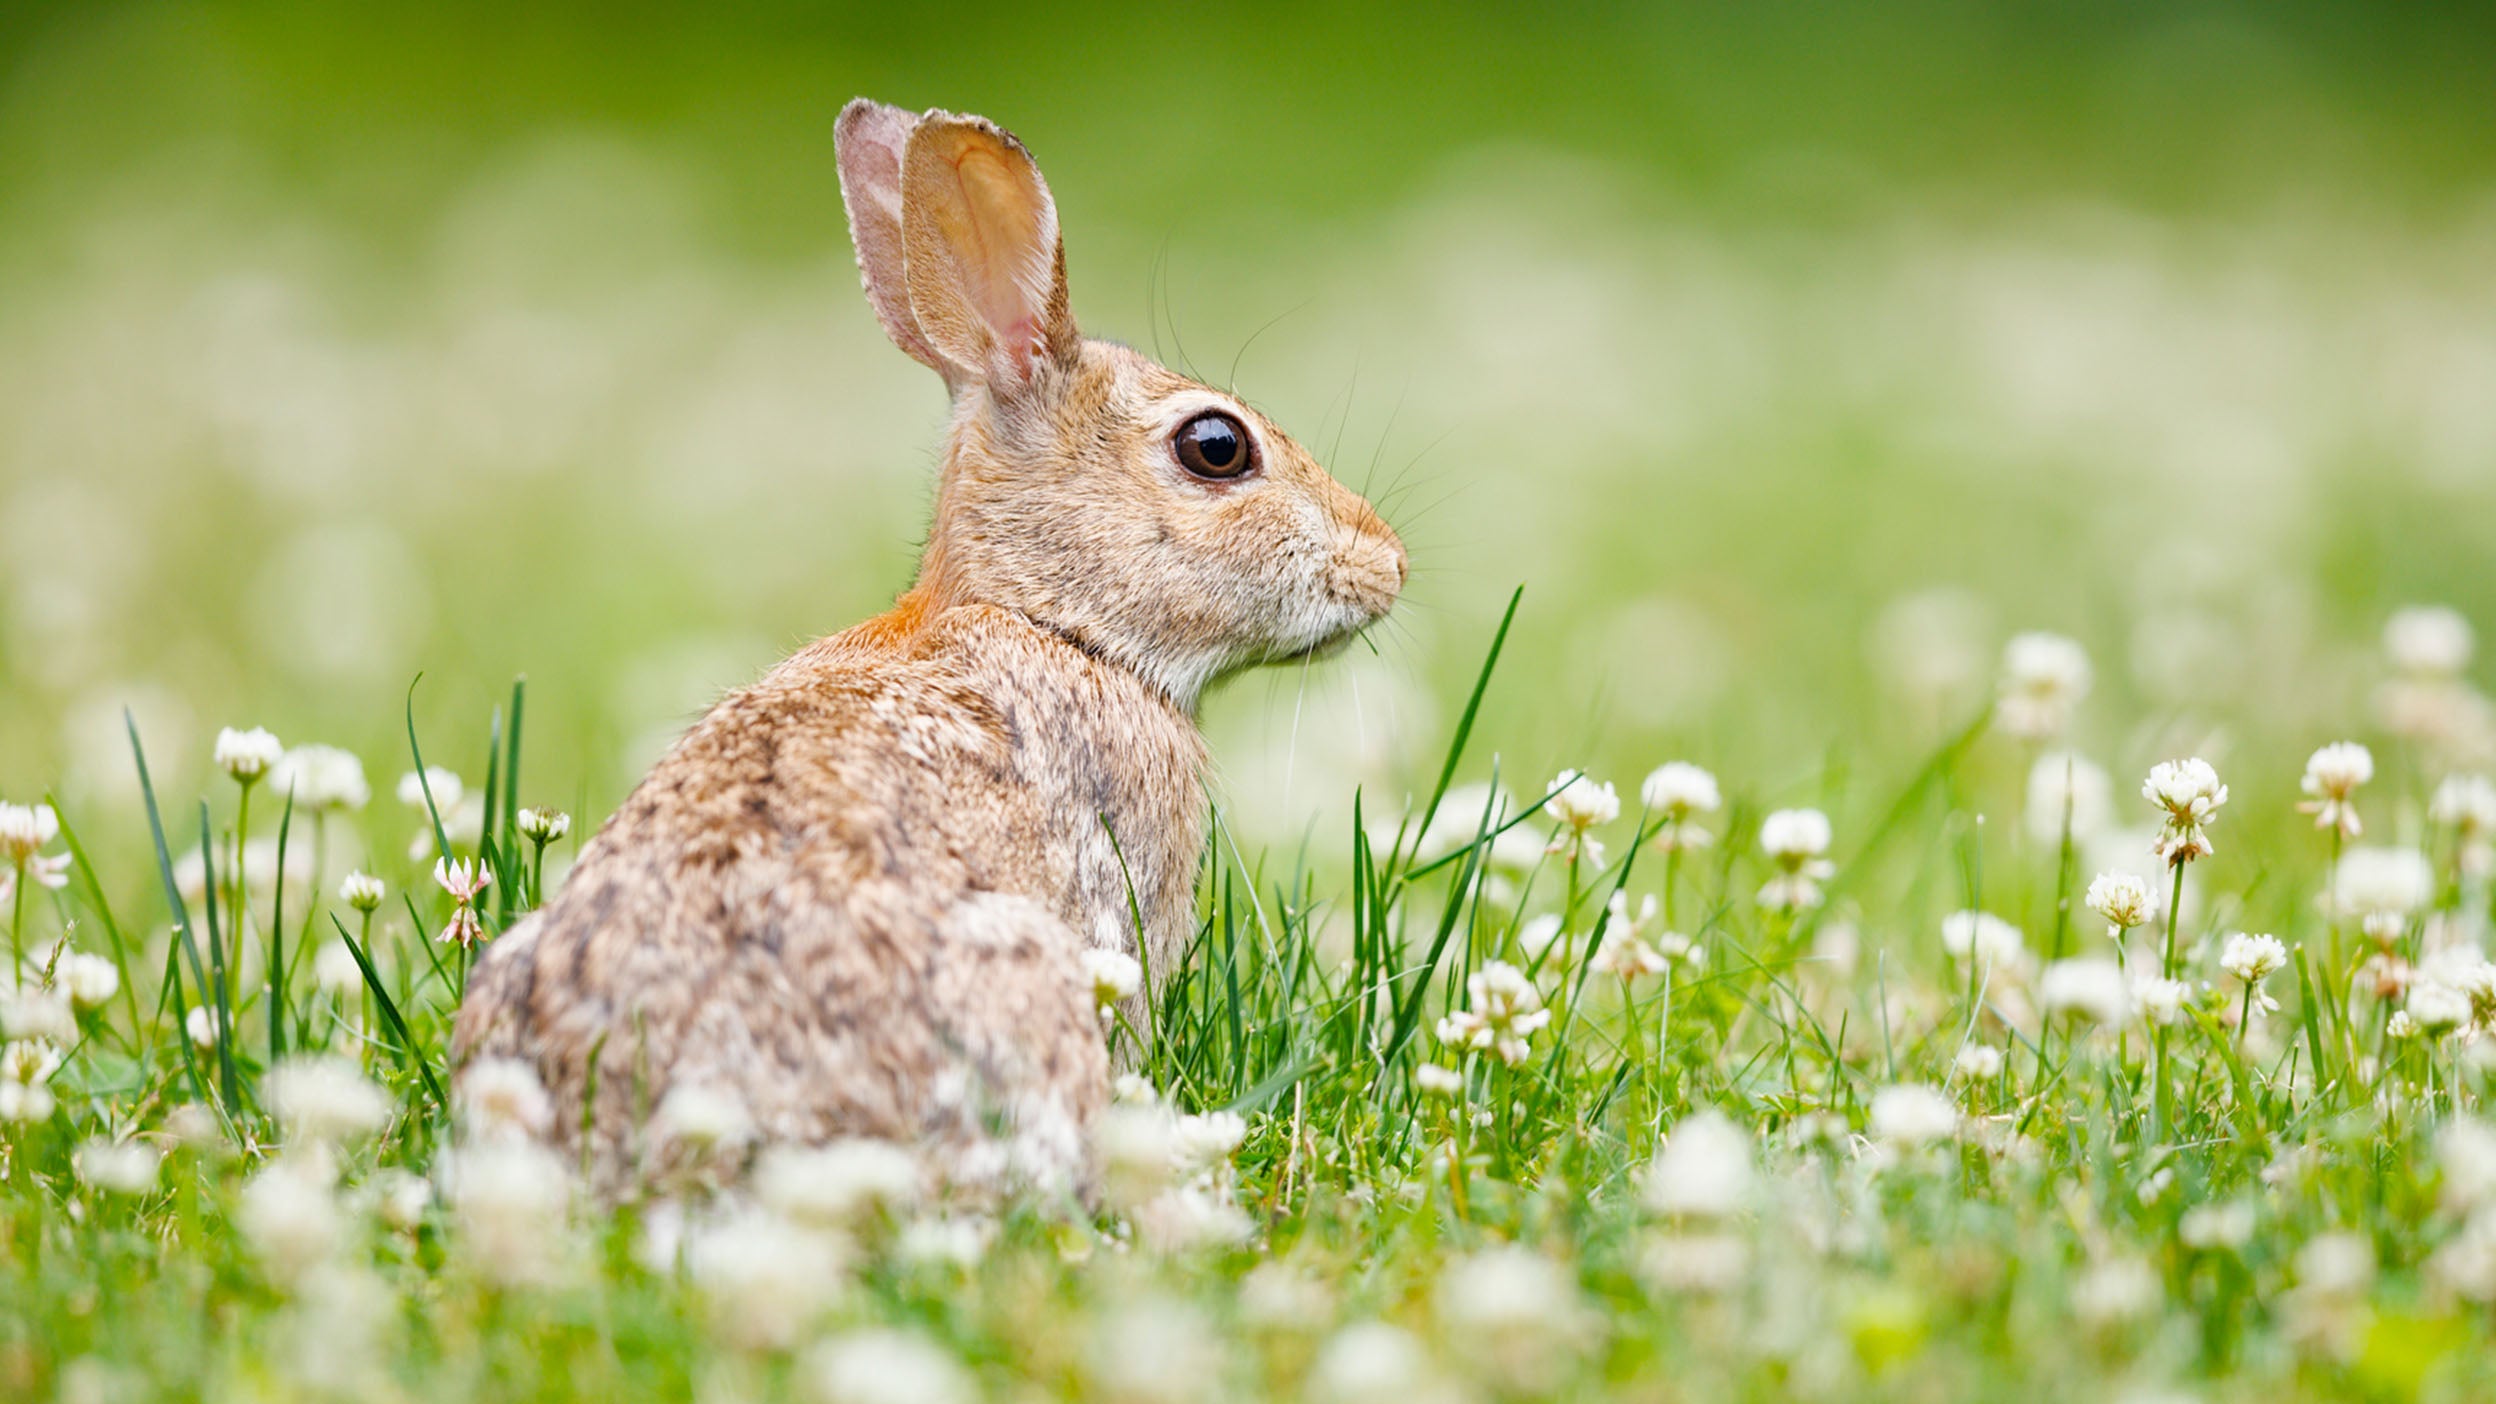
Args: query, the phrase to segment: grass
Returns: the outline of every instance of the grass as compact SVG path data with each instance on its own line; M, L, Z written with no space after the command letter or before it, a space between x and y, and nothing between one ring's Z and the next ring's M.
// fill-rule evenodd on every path
M1578 836L1540 788L1504 808L1472 730L1518 607L1513 599L1429 787L1414 806L1359 795L1353 832L1292 857L1244 852L1217 811L1194 943L1179 968L1148 972L1149 1019L1111 1034L1164 1103L1114 1113L1100 1202L977 1208L883 1199L739 1241L739 1218L702 1178L611 1214L580 1203L524 1230L500 1219L480 1151L454 1151L441 1083L466 953L436 946L451 900L425 876L437 848L497 875L480 914L506 927L529 889L514 786L489 785L473 828L419 784L416 846L386 874L406 919L342 909L332 873L249 868L246 803L275 834L382 823L389 806L322 813L223 783L203 809L202 867L187 893L151 787L157 911L112 910L78 815L62 816L75 882L34 891L11 935L65 989L54 941L113 962L119 990L78 1010L42 1117L8 1123L0 1224L0 1373L12 1397L865 1398L956 1388L991 1397L1650 1397L1926 1399L2023 1385L2041 1398L2481 1398L2490 1386L2487 1076L2476 1031L2394 1038L2356 927L2316 905L2331 847L2299 817L2220 809L2212 837L2258 858L2187 866L2175 961L2196 989L2171 1024L2042 1017L2034 956L1954 964L1937 928L1956 906L2051 915L2053 940L2087 956L2115 951L2075 897L2081 800L2064 802L2061 833L2002 833L1976 816L2025 748L1976 716L1926 757L1832 787L1837 863L1821 905L1769 910L1751 800L1694 816L1718 841L1661 855L1637 799ZM2484 928L2488 883L2389 774L2359 803L2382 828L2432 836L2434 898L2385 935L2395 956ZM321 1130L316 1097L277 1089L307 1058L341 1060L389 1094L379 1121ZM2295 951L2269 1014L2214 966L2221 929L2277 930ZM1502 961L1525 973L1546 1016L1506 1055L1444 1020L1492 999ZM1644 920L1655 969L1628 982L1588 956L1666 885L1688 947ZM132 1188L81 1158L114 1141L164 1152ZM495 719L480 758L498 783L519 773L520 731ZM187 1009L212 1009L230 1035L203 1049L181 1033ZM1192 1158L1136 1128L1213 1135ZM525 1272L493 1235L541 1234ZM334 936L353 960L344 982L315 953ZM2131 960L2154 963L2167 932L2152 923ZM425 1174L443 1193L392 1207Z

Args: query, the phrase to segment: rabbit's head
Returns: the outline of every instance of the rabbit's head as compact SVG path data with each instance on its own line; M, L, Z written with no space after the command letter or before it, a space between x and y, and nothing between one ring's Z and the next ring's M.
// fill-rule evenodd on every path
M1262 663L1306 657L1341 645L1390 609L1406 576L1403 546L1374 510L1269 421L1234 396L1177 374L1120 344L1083 338L1070 312L1057 212L1039 169L1016 138L981 117L905 111L859 99L843 110L837 130L840 179L868 299L893 342L944 377L955 402L950 441L919 587L931 605L986 603L1013 609L1091 652L1138 671L1186 710L1220 676Z

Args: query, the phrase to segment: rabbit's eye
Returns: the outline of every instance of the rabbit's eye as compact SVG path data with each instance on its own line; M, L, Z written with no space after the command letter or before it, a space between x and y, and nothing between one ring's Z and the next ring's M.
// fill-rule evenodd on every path
M1236 418L1216 410L1197 415L1180 426L1173 439L1174 451L1182 467L1194 475L1207 479L1226 480L1238 478L1256 467L1255 449L1245 428Z

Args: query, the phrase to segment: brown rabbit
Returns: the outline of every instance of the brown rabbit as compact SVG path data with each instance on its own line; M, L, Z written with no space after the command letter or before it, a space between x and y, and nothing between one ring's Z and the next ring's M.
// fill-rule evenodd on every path
M1402 545L1371 508L1252 408L1113 343L1084 339L1070 315L1057 213L1039 170L1016 138L979 116L908 112L860 99L838 118L837 165L868 300L892 341L945 378L953 406L936 512L915 583L891 612L811 645L717 705L686 734L588 844L559 895L484 952L456 1020L454 1064L514 1058L534 1067L553 1097L555 1136L587 1156L599 1187L619 1193L653 1171L659 1147L643 1124L672 1088L701 1088L740 1099L760 1139L801 1143L864 1135L917 1144L955 1185L1060 1188L1083 1183L1086 1129L1107 1098L1110 1066L1083 955L1088 946L1138 953L1166 972L1192 929L1192 890L1205 837L1199 697L1229 673L1336 648L1389 610L1406 576Z

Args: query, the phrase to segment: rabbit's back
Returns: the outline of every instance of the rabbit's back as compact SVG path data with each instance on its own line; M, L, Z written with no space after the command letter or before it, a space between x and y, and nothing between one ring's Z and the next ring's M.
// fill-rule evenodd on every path
M666 1154L643 1127L670 1089L694 1083L739 1097L764 1138L802 1141L866 1134L951 1147L955 1178L1066 1178L1078 1163L1081 1131L1107 1090L1106 1056L1080 954L1086 944L1134 950L1129 878L1155 967L1164 969L1185 931L1201 833L1201 744L1189 719L1133 677L1009 611L981 606L931 612L906 600L903 609L805 649L698 721L593 839L555 900L487 950L460 1012L456 1056L527 1059L555 1095L559 1140L588 1132L600 1180L618 1185Z

